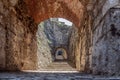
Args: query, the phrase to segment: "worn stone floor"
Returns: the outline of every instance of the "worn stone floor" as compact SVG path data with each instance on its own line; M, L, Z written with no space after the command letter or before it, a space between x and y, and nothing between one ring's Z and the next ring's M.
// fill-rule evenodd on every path
M120 77L111 77L99 76L95 76L87 74L77 73L50 73L36 72L3 72L5 73L0 73L0 80L120 80Z
M0 72L0 80L120 80L120 77L113 77L97 76L89 74L79 73L76 69L71 67L67 62L55 62L53 63L47 67L42 70L35 71L31 70L33 71L30 70L18 72Z
M57 72L61 71L62 72L70 72L68 73L75 72L79 72L77 70L68 64L68 61L64 60L58 60L54 62L53 62L49 65L48 66L41 69L39 70L42 71L46 71Z

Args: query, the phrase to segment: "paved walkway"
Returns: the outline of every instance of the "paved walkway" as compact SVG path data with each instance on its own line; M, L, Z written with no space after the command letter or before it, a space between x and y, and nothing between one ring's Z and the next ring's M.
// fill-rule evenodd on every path
M71 67L66 61L56 61L54 62L48 66L43 68L44 69L39 70L42 71L48 71L51 72L49 71L54 72L70 72L68 73L74 72L78 72L75 68Z
M65 62L61 62L57 63L59 62L54 62L54 63L40 71L32 71L28 70L30 71L16 72L0 72L0 80L120 80L120 77L111 77L99 76L95 76L93 75L80 73L75 70L77 69L72 68L70 65Z
M5 73L0 73L0 80L120 80L120 77L109 77L109 78L101 76L95 76L87 74L73 73L49 73L35 72L5 72L7 73L3 72Z

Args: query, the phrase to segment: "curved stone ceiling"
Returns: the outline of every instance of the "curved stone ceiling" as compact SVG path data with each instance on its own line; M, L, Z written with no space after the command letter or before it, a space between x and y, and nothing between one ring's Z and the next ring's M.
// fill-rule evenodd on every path
M25 0L26 3L29 9L29 14L35 19L36 23L40 23L40 22L49 18L58 18L58 17L67 19L74 23L75 25L79 27L83 17L85 8L84 7L80 1L82 0Z

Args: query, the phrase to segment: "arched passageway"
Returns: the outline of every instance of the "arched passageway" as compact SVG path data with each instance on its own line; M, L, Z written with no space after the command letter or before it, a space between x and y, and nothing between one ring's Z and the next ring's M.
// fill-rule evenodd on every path
M68 53L67 52L64 48L57 48L55 52L55 60L67 60Z
M51 18L42 22L38 25L38 30L36 34L37 40L37 50L38 66L40 70L41 70L45 69L44 70L48 69L46 70L51 70L51 67L53 71L62 70L64 71L69 70L69 71L73 70L71 65L68 64L69 61L68 58L69 57L72 55L68 53L69 47L67 46L71 43L69 43L69 39L71 35L72 30L76 29L75 28L73 25L73 23L65 19L61 18ZM67 69L65 68L66 65ZM63 65L64 67L62 67Z
M120 28L119 29L120 18L119 20L120 8L119 10L120 1L118 0L31 0L0 0L0 33L1 31L0 38L0 66L0 70L36 70L38 69L38 65L37 44L37 40L36 33L38 29L38 24L42 21L52 17L61 17L69 20L73 22L77 28L77 29L73 30L69 39L68 52L72 54L71 55L68 59L69 60L73 63L74 63L76 67L79 71L88 72L92 72L96 74L102 74L106 73L114 75L119 74L120 74L120 65L119 61L120 57L119 55L120 49L119 44L120 46L120 37L119 39L120 33L119 34Z
M11 4L5 7L9 9L8 11L8 15L7 12L5 16L6 23L10 23L11 27L5 25L7 25L8 24L3 25L7 27L5 29L6 33L3 35L7 37L3 37L6 41L3 47L5 47L5 49L2 49L3 51L2 55L3 53L4 61L0 63L4 65L2 67L3 69L12 70L29 70L38 69L38 62L37 47L37 43L36 33L38 29L38 27L37 25L42 21L47 19L51 17L61 17L69 20L73 22L77 27L78 29L82 25L84 20L84 16L82 15L87 15L84 13L86 10L84 6L85 4L83 6L84 0L82 4L81 1L77 0L66 0L68 1L60 0L56 0L50 1L44 0L46 1L40 0L33 0L35 1L27 0L19 0L14 2L10 1L9 1L5 3ZM79 49L79 37L78 33L79 29L77 30L77 29L73 31L72 31L71 35L69 39L69 43L72 42L69 45L69 50L73 50L68 52L68 53L71 53L71 56L67 58L76 65L76 68L78 63L80 63L80 60L76 60L76 55L79 55L77 54L81 52L76 49ZM1 2L4 4L2 0ZM7 19L8 17L9 19L9 20ZM11 8L8 8L9 7ZM74 36L75 35L77 36ZM76 40L78 41L75 41Z
M36 0L33 1L29 0L25 0L27 6L29 10L29 14L34 18L35 22L40 23L40 22L50 18L52 17L53 18L57 17L61 17L66 19L72 22L78 27L81 25L83 17L84 17L83 14L84 16L84 11L85 9L83 4L85 4L85 2L81 3L80 0L73 0L75 1L69 0L65 0L67 1L61 0L54 0L50 1L46 0L42 1Z

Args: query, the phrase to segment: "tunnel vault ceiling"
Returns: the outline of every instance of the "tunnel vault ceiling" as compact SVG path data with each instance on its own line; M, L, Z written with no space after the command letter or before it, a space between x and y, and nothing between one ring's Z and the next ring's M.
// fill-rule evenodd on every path
M29 10L29 14L33 17L36 23L40 23L42 21L52 17L52 18L59 17L67 19L71 21L77 26L79 27L82 20L83 19L84 11L85 10L83 5L85 5L85 0L84 1L82 0L25 0L26 3ZM86 2L88 2L87 0Z

